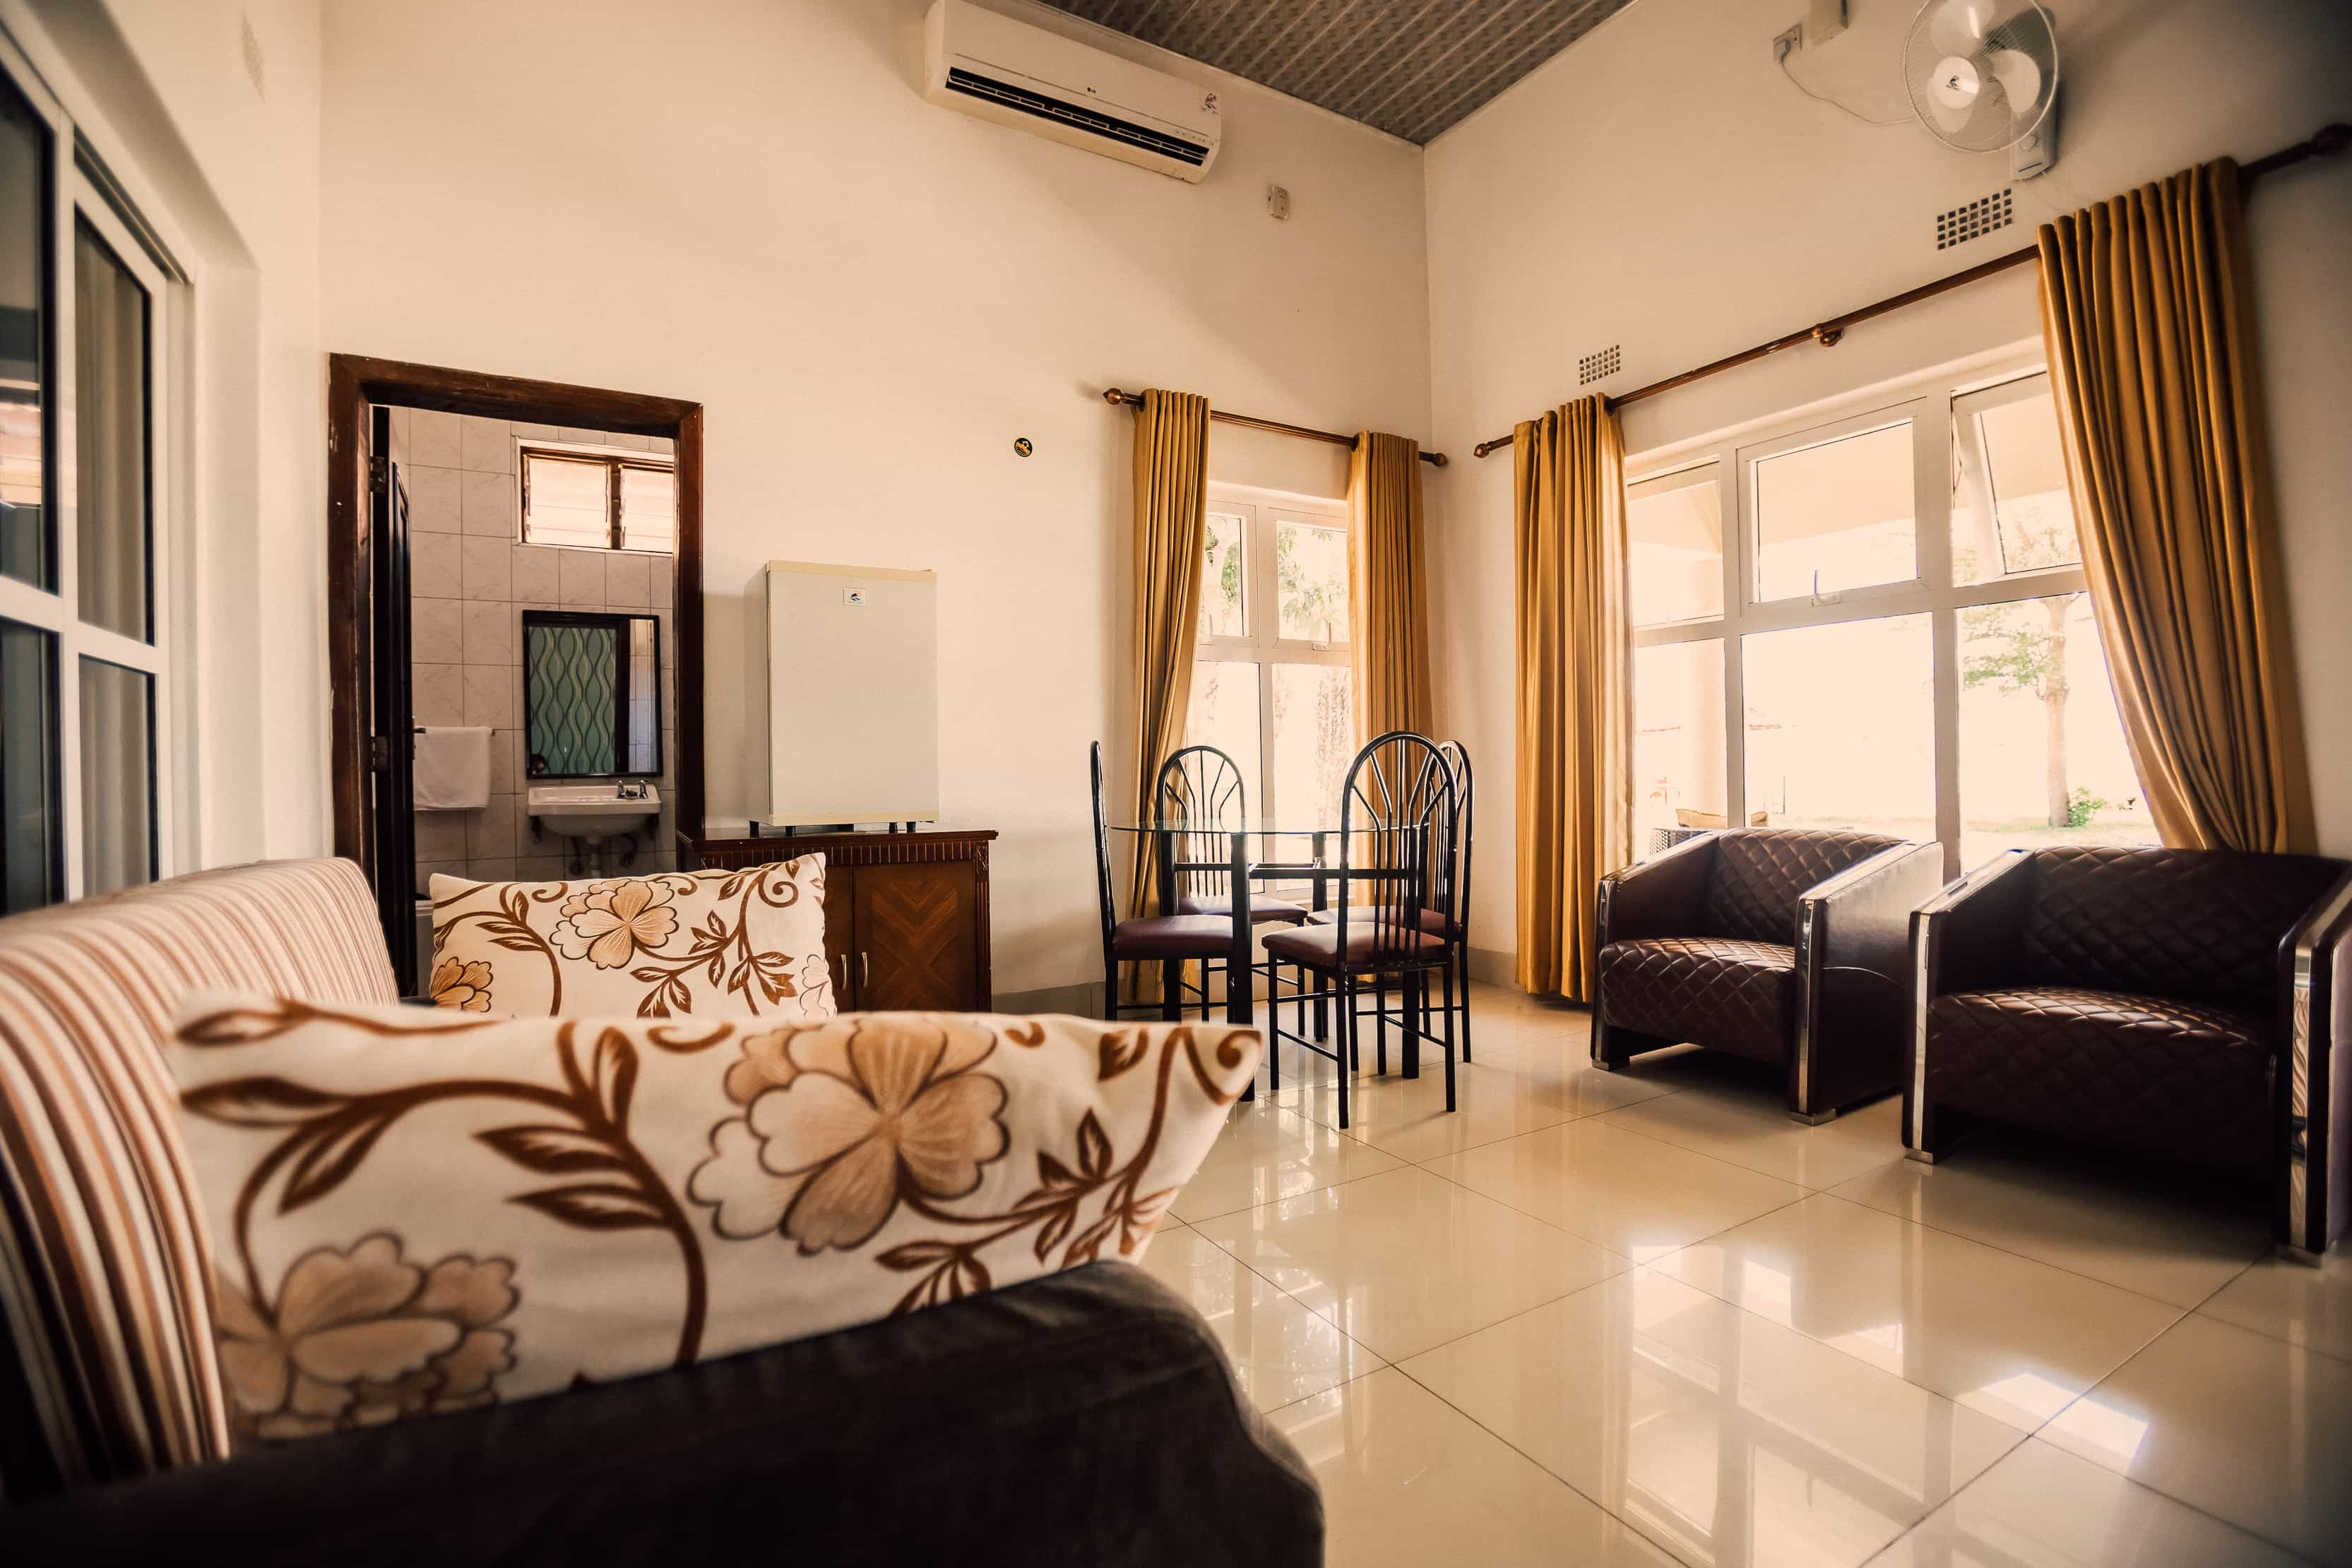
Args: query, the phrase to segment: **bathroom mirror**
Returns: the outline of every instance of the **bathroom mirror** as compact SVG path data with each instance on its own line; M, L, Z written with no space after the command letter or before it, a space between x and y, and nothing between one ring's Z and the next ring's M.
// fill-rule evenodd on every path
M659 619L656 616L563 611L524 611L521 618L526 773L532 780L657 776L662 771L662 682Z

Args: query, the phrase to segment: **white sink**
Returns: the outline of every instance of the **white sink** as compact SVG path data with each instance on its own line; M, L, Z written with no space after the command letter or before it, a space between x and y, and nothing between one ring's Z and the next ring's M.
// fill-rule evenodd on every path
M591 843L611 837L637 832L657 816L661 803L656 784L583 782L531 785L526 793L525 810L538 828ZM623 789L643 793L623 795Z

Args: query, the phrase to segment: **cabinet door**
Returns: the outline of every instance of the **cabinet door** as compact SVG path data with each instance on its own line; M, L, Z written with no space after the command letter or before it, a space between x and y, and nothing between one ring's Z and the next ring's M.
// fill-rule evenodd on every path
M856 967L853 917L857 874L848 866L828 864L825 869L826 883L824 939L826 960L833 974L835 1009L845 1011L858 1007Z
M856 952L852 967L856 1007L866 1010L970 1010L978 1007L978 901L975 870L970 862L947 862L858 867L852 898Z

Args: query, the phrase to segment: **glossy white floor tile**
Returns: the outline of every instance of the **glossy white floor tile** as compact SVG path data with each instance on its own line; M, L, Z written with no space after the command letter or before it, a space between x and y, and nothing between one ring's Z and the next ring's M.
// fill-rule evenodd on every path
M1814 1190L1828 1188L1903 1157L1899 1098L1883 1099L1820 1125L1809 1126L1788 1116L1784 1087L1741 1079L1704 1082L1607 1113L1604 1121ZM1605 1076L1639 1083L1639 1071Z
M1140 1266L1185 1298L1210 1322L1231 1363L1236 1382L1260 1410L1271 1410L1321 1392L1381 1367L1386 1363L1192 1228L1171 1221L1154 1238Z
M1828 1195L1815 1195L1669 1255L1652 1266L1665 1274L1961 1404L2030 1432L2178 1321L2179 1309L2100 1282Z
M1673 1560L1612 1516L1398 1372L1382 1371L1275 1413L1272 1419L1312 1467L1323 1494L1327 1525L1326 1562L1334 1568L1419 1568L1436 1563L1490 1568L1660 1568Z
M2030 1439L1878 1556L1869 1568L2296 1568L2306 1560L2038 1439Z
M1964 1236L2185 1308L2196 1307L2270 1248L2268 1227L2259 1194L2216 1186L2186 1186L2156 1173L2136 1172L2127 1162L2097 1166L2040 1146L2013 1146L1989 1132L1965 1140L1950 1156L1932 1166L1906 1160L1888 1164L1831 1189L1835 1194L1901 1217Z
M1578 1289L1629 1266L1629 1260L1417 1168L1404 1168L1200 1225L1202 1233L1380 1356L1393 1362Z
M1639 1269L1401 1363L1400 1369L1645 1535L1700 1568L1769 1563L1861 1564L1982 1472L2023 1436L2014 1429L1666 1277Z
M1650 1259L1805 1196L1805 1188L1609 1124L1605 1117L1573 1121L1431 1162L1428 1168L1488 1196L1636 1260Z
M2040 1435L2065 1450L2324 1563L2352 1562L2352 1489L2345 1475L2352 1456L2352 1363L2192 1314L2058 1415Z
M2262 1259L2200 1307L2200 1314L2352 1360L2352 1258L2340 1250L2331 1252L2318 1268L2279 1257Z
M1235 1105L1208 1157L1170 1205L1173 1216L1190 1224L1399 1168L1402 1163L1395 1157L1271 1103L1262 1089L1258 1101Z
M1425 1063L1419 1078L1406 1080L1395 1068L1385 1078L1367 1074L1350 1085L1349 1134L1408 1162L1426 1162L1469 1148L1629 1105L1669 1091L1579 1066L1552 1071L1478 1065L1457 1068L1454 1110L1446 1111L1443 1066ZM1307 1088L1283 1089L1275 1100L1328 1127L1338 1127L1337 1090L1327 1081Z

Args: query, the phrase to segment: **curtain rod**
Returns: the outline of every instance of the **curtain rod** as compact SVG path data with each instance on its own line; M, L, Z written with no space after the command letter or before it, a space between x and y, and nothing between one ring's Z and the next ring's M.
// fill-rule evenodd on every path
M1890 297L1696 368L1607 399L1608 407L1618 408L1809 342L1818 342L1823 348L1835 347L1848 327L2038 258L2038 245L2000 256L1972 268ZM2242 186L2250 187L2262 176L2305 160L2334 154L2352 144L2352 125L2335 121L2309 138L2241 167ZM1509 435L1478 443L1473 448L1474 456L1481 458L1513 443Z
M1209 416L1212 420L1351 447L1356 444L1353 437L1212 408ZM1129 393L1114 387L1102 394L1106 402L1115 405L1142 406L1144 397L1139 393ZM1446 466L1449 460L1444 453L1423 450L1419 453L1420 459L1440 468Z

